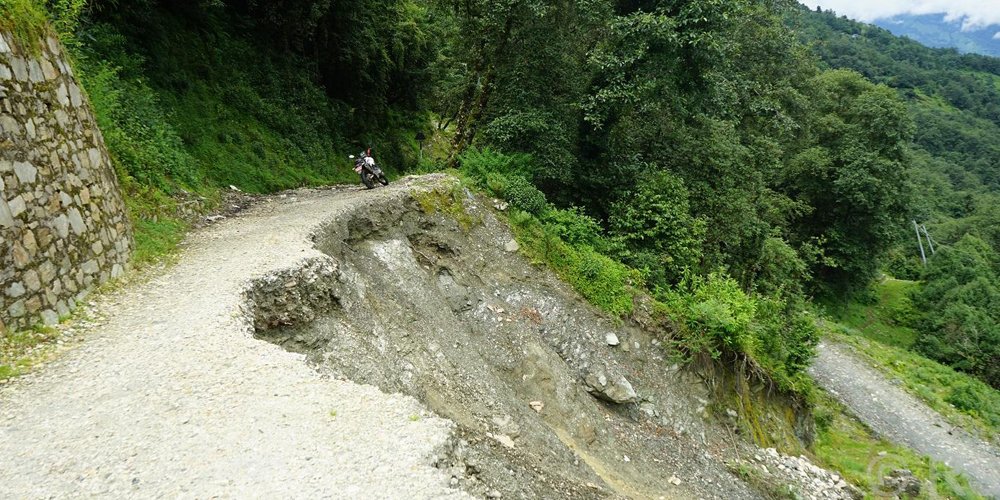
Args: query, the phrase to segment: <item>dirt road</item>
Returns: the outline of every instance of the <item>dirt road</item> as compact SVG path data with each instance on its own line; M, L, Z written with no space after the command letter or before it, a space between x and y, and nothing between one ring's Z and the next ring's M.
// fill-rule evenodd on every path
M344 381L326 379L304 363L302 357L252 337L241 294L250 278L297 266L306 259L322 257L309 240L311 230L363 196L365 203L385 203L406 191L401 185L368 192L352 189L301 192L266 201L241 216L193 233L180 261L159 277L105 299L121 305L105 308L106 322L94 328L87 341L49 366L0 389L0 496L7 498L99 497L244 498L324 498L328 497L433 498L466 496L448 485L448 476L433 466L435 453L447 440L454 424L429 414L415 399Z
M861 420L879 434L892 441L902 444L945 464L968 476L980 492L1000 498L1000 450L947 423L939 414L900 388L890 383L885 376L851 353L849 347L830 341L825 341L819 345L819 354L809 371L819 384L833 394Z

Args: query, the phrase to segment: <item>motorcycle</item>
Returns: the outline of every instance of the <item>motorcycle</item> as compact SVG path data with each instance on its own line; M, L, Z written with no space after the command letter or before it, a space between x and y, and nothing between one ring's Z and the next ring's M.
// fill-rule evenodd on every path
M367 189L371 189L375 187L376 182L386 186L390 183L379 166L376 165L374 158L365 152L362 152L356 159L353 154L348 157L355 160L355 164L354 171L360 175L361 181Z

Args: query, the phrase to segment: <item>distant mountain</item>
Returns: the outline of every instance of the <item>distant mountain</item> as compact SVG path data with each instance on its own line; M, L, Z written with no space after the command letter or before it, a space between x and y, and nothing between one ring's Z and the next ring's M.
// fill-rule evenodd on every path
M975 30L963 31L961 21L948 22L944 20L944 14L931 14L929 15L900 15L892 18L875 21L877 25L886 29L898 36L906 36L927 46L939 48L954 48L963 53L974 53L992 56L1000 58L1000 25L993 25Z

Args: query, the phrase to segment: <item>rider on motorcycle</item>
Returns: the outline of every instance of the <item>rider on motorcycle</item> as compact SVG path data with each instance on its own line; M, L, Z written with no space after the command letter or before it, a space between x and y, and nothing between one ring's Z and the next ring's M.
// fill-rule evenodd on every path
M359 156L355 161L355 171L361 175L361 179L366 188L371 189L374 185L376 181L384 185L389 183L381 169L377 166L372 154L372 148L369 148L359 154ZM355 158L352 154L350 158Z

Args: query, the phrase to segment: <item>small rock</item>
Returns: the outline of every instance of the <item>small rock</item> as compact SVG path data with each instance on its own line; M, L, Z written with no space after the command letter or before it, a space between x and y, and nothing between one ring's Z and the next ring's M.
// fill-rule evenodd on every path
M623 455L623 461L627 463L630 462L630 458L626 455Z
M518 243L513 238L506 243L504 247L505 251L513 253L519 251L520 247Z
M673 475L668 479L669 483L676 486L681 484L682 482L680 479Z
M513 440L509 436L501 434L497 434L487 433L486 435L491 438L495 440L504 446L511 449L515 449L515 444Z
M629 381L622 376L617 374L611 374L597 369L596 369L586 374L584 381L587 391L597 398L610 402L620 404L637 402L639 398Z
M502 494L497 490L493 489L486 493L486 498L495 499L502 498Z
M619 339L615 333L611 332L608 332L605 337L606 343L610 346L618 346L620 342L619 343Z
M206 222L213 223L221 220L226 219L226 217L222 215L212 215L205 217Z
M544 407L544 403L541 401L531 401L530 403L529 401L529 406L538 413L542 413L541 412Z
M921 489L921 481L913 475L911 471L907 469L896 469L883 479L883 488L893 492L899 496L905 495L911 497L916 497L920 495Z
M41 316L43 323L47 326L53 326L59 324L59 319L58 315L55 311L49 310L45 310L41 312Z

